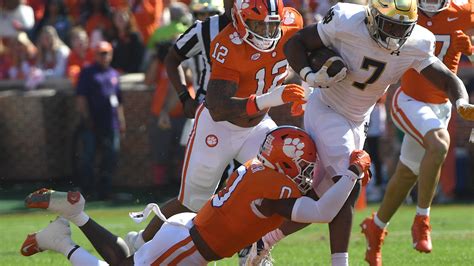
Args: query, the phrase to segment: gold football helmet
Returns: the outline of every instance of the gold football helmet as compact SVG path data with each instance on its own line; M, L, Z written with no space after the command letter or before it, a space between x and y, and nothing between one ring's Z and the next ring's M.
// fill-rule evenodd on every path
M367 23L369 32L372 38L382 47L392 51L395 51L400 49L410 35L417 22L417 0L369 0L367 12Z

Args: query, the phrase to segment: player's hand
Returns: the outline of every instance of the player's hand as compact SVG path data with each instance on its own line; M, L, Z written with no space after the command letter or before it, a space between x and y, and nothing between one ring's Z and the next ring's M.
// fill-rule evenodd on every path
M188 118L193 119L195 116L196 111L198 106L198 102L195 100L191 98L187 100L186 100L184 104L183 105L183 109L185 117Z
M282 91L281 98L284 103L293 102L297 102L304 103L306 102L305 97L306 97L305 90L302 86L295 84L289 84L281 86L283 87Z
M462 30L458 30L454 33L455 35L453 39L453 46L455 50L467 55L472 55L473 53L473 47L472 45L470 36L466 35Z
M291 107L291 116L300 116L304 114L304 111L303 104L299 102L294 102Z
M289 84L285 85L281 85L266 93L258 96L254 96L254 98L249 97L250 104L246 106L255 106L253 102L254 100L258 110L247 110L247 113L251 114L261 110L276 106L279 106L290 102L303 104L306 102L305 97L305 92L304 88L298 85L294 84Z
M359 173L364 173L361 177L361 182L362 186L366 186L369 182L372 176L371 171L370 173L371 160L370 156L366 151L362 150L355 150L351 153L350 158L350 165L353 165L358 169Z
M343 67L337 74L330 78L327 72L328 67L327 66L323 66L319 71L307 74L306 81L310 86L317 87L327 87L343 80L347 75L347 68Z
M474 121L474 106L473 104L469 104L465 99L458 99L456 103L456 108L458 113L463 119L471 121Z

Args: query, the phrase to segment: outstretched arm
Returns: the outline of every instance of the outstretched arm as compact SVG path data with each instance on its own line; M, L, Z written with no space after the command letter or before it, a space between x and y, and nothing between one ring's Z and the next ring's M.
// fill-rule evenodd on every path
M474 105L469 104L469 97L465 87L462 81L453 73L440 61L435 61L434 63L428 66L421 71L422 75L429 80L439 89L447 93L451 103L455 104L458 112L463 119L470 120L474 120Z

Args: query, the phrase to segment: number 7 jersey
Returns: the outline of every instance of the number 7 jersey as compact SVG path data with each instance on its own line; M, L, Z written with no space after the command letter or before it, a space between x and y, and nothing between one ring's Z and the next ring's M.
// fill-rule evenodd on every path
M367 119L374 105L387 89L389 85L397 82L406 70L412 68L419 72L439 59L433 55L435 38L433 34L423 27L416 25L412 33L399 51L390 51L379 46L369 34L366 23L366 14L367 10L365 6L345 3L338 3L330 9L327 15L317 26L317 31L324 45L334 50L342 57L348 68L348 75L344 80L326 89L322 89L320 94L313 94L313 98L320 95L322 100L333 109L348 119L359 122Z
M261 52L256 50L240 38L233 25L229 25L215 37L211 44L210 52L211 62L211 80L226 80L235 82L239 85L235 96L244 98L254 94L259 95L266 92L276 86L281 85L288 73L287 68L288 63L283 50L284 45L289 38L300 29L302 28L303 22L301 15L293 8L284 7L283 18L281 26L282 36L273 50L269 52Z

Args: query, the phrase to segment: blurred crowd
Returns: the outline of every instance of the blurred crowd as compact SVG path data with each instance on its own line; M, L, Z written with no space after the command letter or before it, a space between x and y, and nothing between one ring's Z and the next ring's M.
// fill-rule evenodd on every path
M133 73L144 73L146 84L155 90L151 108L153 118L150 127L150 138L153 166L154 185L178 184L186 139L186 133L182 133L186 123L181 104L167 77L164 59L169 49L177 38L197 19L203 20L212 15L224 13L223 1L219 0L15 0L0 0L0 80L23 80L27 89L34 89L44 81L53 78L69 79L73 84L77 84L81 70L95 62L98 46L105 41L112 45L110 65L119 75ZM385 128L389 124L385 108L385 100L381 99L373 114L366 147L373 157L375 180L370 196L375 200L379 200L383 194L383 185L392 170L398 155L397 144L380 146L381 141L397 142L401 139L394 136L398 134L392 126ZM283 0L285 6L295 7L303 15L306 25L319 21L337 0ZM194 66L191 61L182 63L190 87L196 84L198 77L193 71ZM346 0L345 2L365 4L367 0ZM472 79L467 87L471 92L473 84ZM214 9L205 8L209 2ZM299 121L294 120L293 124L298 125ZM279 118L273 119L278 122Z

